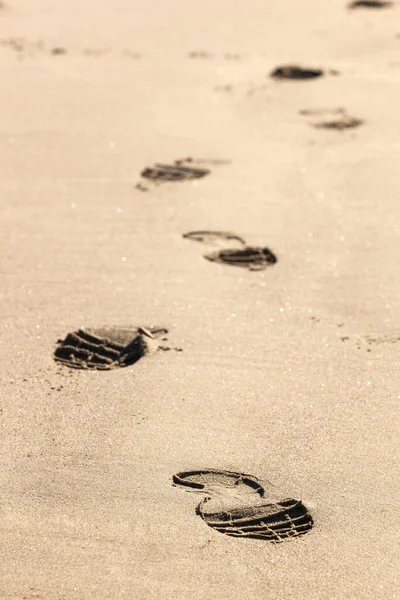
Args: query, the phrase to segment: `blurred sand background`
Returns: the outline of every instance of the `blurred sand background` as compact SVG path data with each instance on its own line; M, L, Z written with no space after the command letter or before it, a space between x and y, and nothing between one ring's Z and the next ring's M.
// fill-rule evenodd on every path
M400 5L387 10L348 11L343 0L156 1L100 0L9 0L0 12L0 156L1 338L0 598L8 599L80 600L117 598L236 599L386 599L400 597L399 517L400 278L399 274L400 60ZM226 537L210 529L194 512L199 498L171 486L171 476L179 471L206 467L243 471L270 481L273 492L302 499L314 516L315 527L307 536L278 545ZM73 371L57 366L51 358L57 339L81 326L155 324L170 328L170 341L184 352L160 352L128 368L105 373ZM278 254L278 264L260 273L205 262L205 247L182 238L182 233L197 229L231 229L252 244L266 244ZM143 192L135 188L141 169L158 161L168 162L187 156L230 160L201 181L167 184ZM339 107L366 122L361 128L340 132L313 128L300 110ZM274 67L290 62L338 70L341 75L301 82L273 82L267 75Z

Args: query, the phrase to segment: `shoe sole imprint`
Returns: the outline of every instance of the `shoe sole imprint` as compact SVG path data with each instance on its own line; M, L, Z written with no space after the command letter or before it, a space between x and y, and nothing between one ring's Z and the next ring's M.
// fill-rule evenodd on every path
M207 260L233 266L248 268L251 270L262 270L275 264L278 260L274 253L269 249L265 247L246 247L242 249L227 249L212 253L204 256Z
M209 169L186 166L177 162L173 165L157 163L152 167L145 168L141 173L141 177L158 182L169 182L191 180L204 177L210 173Z
M275 503L268 503L254 507L243 507L224 512L208 512L207 505L211 502L205 498L198 507L197 512L209 526L224 534L235 537L242 537L267 540L276 543L282 542L286 539L303 535L313 527L313 520L306 507L298 500L288 498Z
M257 493L261 498L264 494L264 490L257 478L251 475L235 472L211 469L206 469L202 470L181 472L173 476L173 483L176 485L187 487L197 490L204 490L204 492L210 492L213 488L218 487L222 489L235 488L241 486L247 486L252 492Z
M211 470L181 472L173 476L173 484L188 487L193 491L211 494L202 500L195 511L205 522L208 526L223 534L234 537L261 539L276 543L306 534L313 528L313 519L307 509L301 501L289 498L269 503L262 500L264 496L264 489L256 477L235 472ZM228 504L238 505L220 509L219 505L224 499L224 494L235 489L239 490L236 496L227 496ZM217 494L219 498L213 498Z
M126 367L132 365L157 347L156 338L166 334L168 330L161 328L140 328L97 328L80 329L75 332L69 333L64 340L59 340L53 356L55 361L71 368L83 369L110 370L116 368Z

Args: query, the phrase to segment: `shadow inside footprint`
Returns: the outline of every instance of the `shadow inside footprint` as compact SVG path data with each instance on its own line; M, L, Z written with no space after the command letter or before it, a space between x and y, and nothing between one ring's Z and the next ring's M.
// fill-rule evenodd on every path
M321 129L327 129L339 131L343 131L347 129L351 129L356 128L364 124L364 120L348 116L343 116L341 118L314 123L313 127Z
M314 79L320 77L324 75L324 71L320 69L312 68L305 68L298 65L287 65L278 67L273 71L271 72L270 77L277 79L286 79L297 80Z
M262 539L277 543L292 537L297 537L310 531L313 526L313 520L307 509L301 501L290 498L273 502L265 502L264 497L264 489L256 477L249 475L226 471L209 470L183 472L173 476L173 485L189 487L193 491L200 491L207 495L200 503L195 511L212 528L229 536Z
M157 338L166 334L168 330L161 328L149 328L139 327L137 328L112 328L80 329L75 332L68 334L64 340L58 340L58 346L54 353L54 360L71 368L82 369L108 370L132 365L147 354L158 349Z
M207 260L228 265L241 267L250 269L251 270L262 270L276 263L278 259L274 253L269 249L265 247L246 247L242 249L225 249L204 256Z
M349 9L364 8L387 8L393 6L393 2L388 0L355 0L349 4Z

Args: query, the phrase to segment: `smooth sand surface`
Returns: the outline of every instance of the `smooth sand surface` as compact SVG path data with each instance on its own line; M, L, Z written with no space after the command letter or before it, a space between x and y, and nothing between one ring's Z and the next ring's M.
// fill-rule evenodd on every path
M0 12L0 148L1 346L0 598L60 600L124 598L145 599L386 599L400 597L399 517L400 345L399 190L400 9L348 11L343 0L222 1L10 0ZM194 511L201 498L170 485L173 473L206 467L246 472L265 480L272 496L300 498L312 513L316 524L308 535L280 544L228 537L209 528ZM74 371L56 364L51 357L57 340L81 326L154 325L169 327L169 344L184 351L159 352L128 368L105 372ZM182 238L182 234L197 229L228 230L244 237L249 244L269 246L280 261L260 273L204 261L208 247ZM185 157L229 160L202 180L151 186L147 193L134 188L144 167ZM315 81L275 82L267 76L276 66L292 62L341 71ZM340 108L366 124L343 132L312 128L319 117L301 116L298 111Z

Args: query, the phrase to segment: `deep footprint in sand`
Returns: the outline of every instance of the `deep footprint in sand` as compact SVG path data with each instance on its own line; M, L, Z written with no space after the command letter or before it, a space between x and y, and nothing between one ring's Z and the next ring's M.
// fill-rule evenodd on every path
M197 507L196 512L210 527L229 536L260 539L278 543L287 539L303 535L313 528L313 518L301 501L289 498L273 502L268 502L264 499L265 491L258 479L250 475L226 471L209 469L209 470L182 472L173 476L173 485L187 487L194 491L207 495Z
M340 131L356 128L364 124L363 120L349 115L345 110L341 108L335 109L308 110L306 109L299 111L299 114L306 116L319 116L324 118L322 120L310 122L310 125L316 128Z
M195 179L203 177L209 174L211 170L200 168L194 168L194 167L176 164L176 163L172 165L157 163L152 167L148 167L143 170L141 174L143 178L158 182L182 181Z
M237 267L247 268L250 270L263 270L268 267L274 265L278 260L275 254L267 247L253 247L247 246L241 249L229 248L205 255L203 256L209 261Z
M216 262L233 266L237 266L254 270L262 270L276 263L278 259L271 250L265 247L256 247L246 246L246 241L235 233L223 231L217 231L201 230L189 232L183 235L183 238L203 243L208 245L223 246L221 250L204 255L204 258L212 262Z
M297 65L287 65L283 66L280 66L276 68L271 72L270 77L277 79L283 79L300 80L313 79L318 78L324 75L324 70L317 68L305 68L301 66Z
M59 340L53 356L55 361L72 368L79 369L109 370L129 366L135 363L144 356L155 351L159 348L157 338L164 336L168 333L167 329L154 327L150 328L141 327L135 328L110 328L79 329L75 332L68 334L64 340Z
M177 160L172 164L157 163L152 167L146 167L141 173L141 177L151 183L157 184L169 182L187 181L202 178L211 173L211 171L204 166L205 161L198 161L190 157L185 159ZM147 189L144 183L138 183L136 187L143 190Z
M157 163L151 167L147 167L140 173L143 180L138 182L135 187L142 191L148 191L150 184L158 185L167 182L178 182L194 180L205 177L211 173L210 166L217 166L230 164L230 161L225 159L197 159L190 157L177 160L171 164Z
M349 9L364 8L387 8L392 7L394 3L392 1L384 0L355 0L349 4Z

